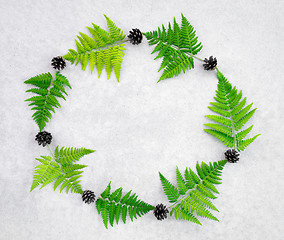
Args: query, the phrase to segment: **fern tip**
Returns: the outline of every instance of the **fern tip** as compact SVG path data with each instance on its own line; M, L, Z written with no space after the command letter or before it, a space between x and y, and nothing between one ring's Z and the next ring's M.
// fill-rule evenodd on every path
M110 20L110 18L105 14L103 14L106 20Z

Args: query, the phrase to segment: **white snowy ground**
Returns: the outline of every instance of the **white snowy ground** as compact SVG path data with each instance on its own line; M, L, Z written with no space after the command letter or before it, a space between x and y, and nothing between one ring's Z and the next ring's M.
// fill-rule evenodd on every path
M0 97L0 240L30 240L124 239L225 239L259 239L276 240L284 238L283 225L283 102L284 98L283 71L283 22L283 1L160 1L125 1L61 1L57 0L47 1L7 1L1 0L0 15L1 36L0 41L1 62L0 67L1 78ZM43 72L53 71L49 64L52 57L65 54L69 48L75 48L75 38L79 31L87 33L86 27L92 22L106 28L103 14L107 14L126 34L132 28L139 28L144 32L157 29L162 24L166 25L176 17L179 23L181 11L195 27L204 47L199 56L203 58L212 55L218 58L219 68L224 74L258 109L250 123L254 125L253 134L263 134L242 154L239 164L228 164L223 170L223 184L219 186L220 195L214 202L220 211L216 215L220 222L202 219L203 227L184 221L177 221L172 217L163 222L157 221L153 215L149 214L125 225L122 223L106 231L94 205L84 205L79 195L54 192L51 185L29 193L37 156L48 154L47 149L37 145L34 138L39 129L31 118L32 112L24 101L29 96L24 92L29 88L22 83L27 79ZM132 189L141 199L154 205L160 203L169 204L162 190L158 175L159 171L174 182L176 164L182 171L187 166L194 167L197 161L216 161L222 159L226 147L203 131L204 115L209 114L208 104L213 98L217 84L216 73L203 71L201 63L195 60L195 69L157 84L160 61L153 61L152 49L144 38L142 45L134 46L128 44L122 68L120 83L113 76L107 81L105 71L99 80L96 73L90 76L90 70L81 71L79 66L68 66L62 73L68 77L72 86L66 102L60 101L62 108L58 110L45 129L53 134L52 150L58 145L92 148L98 151L82 159L82 163L89 165L82 178L83 189L93 189L98 196L111 179L113 188L123 187L125 191Z

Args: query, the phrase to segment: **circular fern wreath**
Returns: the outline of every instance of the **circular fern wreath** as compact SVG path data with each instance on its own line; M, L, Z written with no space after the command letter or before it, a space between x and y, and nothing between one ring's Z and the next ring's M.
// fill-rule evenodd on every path
M216 58L202 59L195 56L202 48L194 29L188 20L181 13L181 22L180 26L174 18L173 24L169 23L167 30L164 25L156 30L149 32L143 33L138 29L132 29L127 37L106 15L108 31L92 23L92 27L87 27L90 35L80 32L76 41L77 50L70 49L67 54L53 58L51 64L56 71L54 75L50 73L44 73L28 79L25 83L34 86L26 91L36 95L26 99L34 111L33 118L41 131L36 135L36 139L40 145L49 147L50 156L41 156L35 159L41 163L35 167L34 176L31 191L38 187L42 188L54 181L54 191L58 188L62 191L81 194L83 202L90 204L95 202L98 213L102 216L104 225L107 229L109 224L113 226L114 222L118 223L120 219L126 224L127 214L131 220L152 211L155 217L159 220L167 218L168 213L178 219L185 219L201 225L198 217L219 221L211 212L218 210L211 201L219 192L214 185L221 184L221 173L227 162L234 163L239 160L239 152L243 150L257 138L259 134L251 138L244 139L251 131L253 126L241 130L257 109L252 109L252 104L246 104L247 99L242 97L242 92L233 87L218 69ZM49 146L52 140L51 134L43 130L56 109L60 107L59 98L66 100L66 87L71 88L69 81L59 72L66 66L65 59L76 65L80 63L83 71L89 65L92 73L96 65L99 78L104 67L109 78L113 70L118 82L123 59L126 41L135 44L141 43L144 34L150 45L156 45L152 53L158 53L155 59L162 58L162 62L159 71L163 70L159 81L176 76L194 67L194 58L202 61L205 70L216 70L218 80L215 101L210 103L209 109L216 114L204 116L211 121L205 124L205 131L218 139L230 148L225 153L225 160L215 162L196 164L197 175L191 168L186 168L183 175L176 167L176 176L177 186L173 185L163 174L159 173L162 186L165 194L172 205L167 208L163 203L154 206L143 201L131 190L124 194L122 188L111 190L111 182L98 198L92 190L83 190L79 180L86 166L76 163L84 156L95 151L90 149L58 146L52 152Z

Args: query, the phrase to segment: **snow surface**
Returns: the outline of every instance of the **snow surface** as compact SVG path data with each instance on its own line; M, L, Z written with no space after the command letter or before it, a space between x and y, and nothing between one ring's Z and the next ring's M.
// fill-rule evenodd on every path
M284 32L283 1L276 0L242 1L164 1L158 0L84 1L64 0L38 1L0 0L0 27L1 31L0 46L1 58L0 71L1 75L0 100L0 240L27 240L120 239L217 239L222 240L241 239L283 239L283 145L283 69L284 55L283 40ZM220 222L202 219L203 226L170 218L164 222L157 221L152 213L127 224L122 223L106 231L94 205L83 204L79 195L54 192L51 185L29 192L37 156L48 154L47 149L37 145L34 138L39 129L31 118L32 112L24 100L29 96L24 92L29 88L22 83L32 76L53 70L49 64L52 57L65 54L69 48L75 48L75 38L79 31L87 33L86 27L92 22L106 28L104 14L108 15L125 33L136 27L145 33L173 20L174 15L180 23L181 11L195 27L204 47L198 56L202 57L217 56L220 70L258 109L250 123L254 125L253 134L263 134L242 154L239 164L228 164L223 171L223 184L218 187L221 194L214 202L220 211L216 215ZM203 131L204 115L209 114L208 104L213 98L217 81L215 72L205 72L199 62L195 60L195 69L175 78L156 83L160 75L157 71L161 61L153 61L152 49L145 39L141 45L135 46L128 44L122 67L120 84L113 75L108 81L104 71L100 79L88 69L84 72L77 66L68 66L62 73L68 77L72 86L66 102L60 101L62 108L58 110L45 129L53 134L52 150L58 145L92 148L98 151L82 159L82 163L89 165L84 172L82 183L84 189L92 189L98 196L111 180L113 188L123 187L125 191L132 189L141 199L154 205L160 203L169 204L162 191L158 175L159 170L170 180L175 181L175 169L177 164L181 171L187 166L194 167L197 161L216 161L222 159L226 147Z

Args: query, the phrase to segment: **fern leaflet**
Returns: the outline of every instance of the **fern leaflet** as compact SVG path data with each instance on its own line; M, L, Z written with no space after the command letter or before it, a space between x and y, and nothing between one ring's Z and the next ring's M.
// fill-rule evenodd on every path
M125 37L121 29L116 26L105 14L108 30L108 32L97 25L92 23L92 27L87 27L91 35L91 36L84 33L80 32L80 36L77 36L79 40L75 40L76 44L77 50L69 49L69 52L63 56L67 60L76 65L79 63L81 64L82 70L85 70L89 62L91 73L93 72L95 65L98 72L98 78L100 76L104 67L105 67L108 79L110 78L113 69L118 82L119 81L121 68L122 63L124 54L125 46L124 42L126 42Z
M176 202L178 198L180 195L180 194L177 188L173 185L159 172L161 182L164 189L164 192L166 196L167 196L170 203L172 203Z
M194 68L193 56L197 54L202 48L201 42L198 42L198 38L193 27L187 19L186 19L182 13L181 26L178 25L175 18L174 19L173 27L169 22L168 29L166 29L164 25L156 31L149 32L143 33L146 37L149 42L149 45L156 45L152 53L159 52L155 59L163 58L159 71L164 70L158 82L165 79L180 75L181 71L186 72L184 71Z
M257 138L260 134L254 136L245 140L243 139L252 131L253 125L241 131L240 131L242 127L246 124L253 115L257 108L252 109L252 103L246 106L246 98L242 98L242 91L238 91L236 87L232 87L231 83L227 80L221 72L217 68L218 86L216 91L216 95L214 98L217 102L211 102L209 107L208 108L219 115L206 115L207 118L215 122L216 123L209 123L203 124L209 128L203 130L205 131L218 139L223 142L226 146L242 151Z
M193 172L190 168L186 168L184 175L184 177L181 173L177 167L176 174L178 189L171 183L160 173L160 177L163 188L165 194L168 198L169 202L174 203L171 207L170 215L174 215L176 219L184 219L201 225L200 221L198 220L197 216L213 220L218 221L218 220L209 210L219 211L213 204L210 199L216 199L215 193L219 193L214 185L217 184L221 184L220 179L221 172L228 161L224 160L216 162L207 164L203 162L199 165L197 161L196 168L198 175Z
M67 194L69 191L72 193L78 193L82 194L82 189L79 178L82 176L83 171L79 171L87 166L85 165L75 164L72 162L78 161L82 157L95 151L93 150L82 148L68 148L62 147L59 151L59 146L57 146L55 151L52 156L41 156L41 158L36 158L41 164L35 167L34 177L33 182L31 187L31 191L40 185L42 188L52 182L54 182L54 191L61 184L60 191L61 193L65 188Z
M61 107L57 99L58 98L66 99L64 95L68 96L65 90L65 86L67 86L71 89L68 79L62 75L58 72L56 72L55 76L53 81L53 76L49 73L40 74L25 81L24 83L32 85L36 87L25 91L33 93L37 95L27 99L25 101L31 102L28 106L33 106L32 108L35 112L32 117L39 127L41 132L48 122L52 117L51 111L55 113L55 108Z
M121 218L123 222L126 223L127 215L128 215L131 221L132 221L138 217L140 217L145 214L154 209L155 207L138 199L138 196L134 193L133 195L131 190L122 197L122 188L117 189L111 193L111 181L107 187L101 195L101 197L97 199L96 203L96 207L99 214L101 214L105 227L108 228L109 223L113 228L114 220L117 224Z

